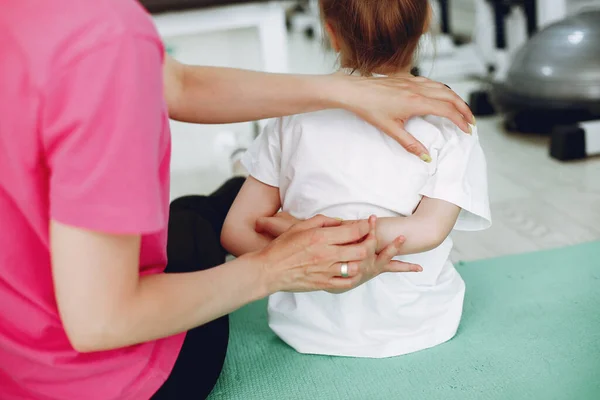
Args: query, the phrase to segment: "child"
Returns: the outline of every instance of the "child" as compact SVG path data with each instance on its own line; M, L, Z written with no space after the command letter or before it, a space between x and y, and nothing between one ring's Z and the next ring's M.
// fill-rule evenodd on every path
M223 245L235 255L257 250L269 243L270 239L254 231L257 218L274 215L280 208L301 220L320 214L347 220L365 219L372 215L378 216L376 231L379 250L401 235L406 238L399 260L421 265L422 273L390 273L381 275L354 290L343 294L318 293L277 293L269 298L269 326L283 340L298 351L304 353L377 358L397 356L441 344L455 335L461 318L465 285L449 260L452 242L448 235L452 229L475 231L489 228L491 221L487 189L486 164L475 126L471 135L464 134L448 120L430 116L408 120L405 128L428 148L432 160L421 160L405 151L400 145L355 115L342 110L331 110L287 117L272 122L245 155L244 163L250 175L228 215L222 235ZM409 75L418 41L429 25L430 11L427 0L321 0L322 15L333 48L339 52L342 72L366 75Z

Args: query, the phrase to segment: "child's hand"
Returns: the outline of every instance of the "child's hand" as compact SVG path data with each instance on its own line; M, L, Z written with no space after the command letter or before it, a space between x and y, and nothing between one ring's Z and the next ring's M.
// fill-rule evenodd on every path
M262 217L257 219L255 228L255 232L271 236L275 238L280 236L301 221L288 213L284 212L278 212L275 216L269 217Z
M271 217L261 217L257 219L255 226L255 231L258 233L271 236L275 238L280 236L286 232L302 220L296 218L286 212L280 212ZM340 224L343 225L354 224L360 222L359 220L340 220Z

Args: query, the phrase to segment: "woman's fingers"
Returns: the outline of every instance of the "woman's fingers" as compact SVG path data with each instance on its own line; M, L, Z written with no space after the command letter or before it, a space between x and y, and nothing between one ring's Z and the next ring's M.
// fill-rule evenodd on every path
M367 220L368 224L369 230L364 240L359 243L336 247L337 252L336 257L339 262L343 262L356 261L361 262L370 258L375 258L376 256L377 245L376 232L376 223L377 217L372 216Z
M471 133L469 124L475 124L475 119L473 113L465 101L447 85L422 77L416 77L411 79L412 86L408 86L412 92L421 96L415 103L421 104L424 108L414 115L425 115L430 114L450 119L466 133ZM430 100L426 104L421 100Z
M458 109L468 122L474 123L474 116L471 110L467 104L457 93L453 91L451 87L445 84L422 77L416 77L412 80L420 86L425 88L434 89L428 92L420 92L428 97L449 102L453 104Z
M370 215L372 216L369 216L368 220L367 220L369 224L369 235L374 237L375 233L377 217L374 215Z
M367 221L369 230L364 241L359 244L343 246L338 247L338 258L340 262L333 265L330 270L334 278L352 279L360 275L362 276L365 271L361 270L361 266L364 261L372 260L369 262L372 263L378 257L375 253L377 248L376 237L376 223L377 217L371 216ZM353 282L345 282L348 284Z
M364 238L369 232L369 225L368 221L360 221L354 224L344 225L329 227L325 227L314 231L313 236L313 241L319 243L333 245L342 245L356 242ZM339 225L343 222L336 220Z
M323 218L323 222L321 226L325 228L330 227L337 227L342 225L343 223L343 221L339 219L335 218L332 218L324 216L319 216Z
M371 215L368 220L369 226L369 232L367 237L365 241L365 244L370 247L369 248L372 252L374 255L377 248L376 228L377 222L377 218L375 215Z
M430 162L431 158L428 151L425 146L405 130L402 122L394 121L383 127L382 130L389 136L395 140L405 149L409 152L415 155L426 162Z
M449 119L457 126L466 133L469 134L473 132L470 124L456 108L450 103L443 101L427 98L422 103L423 108L421 112L428 114L432 114Z
M420 89L420 94L432 100L437 100L445 102L452 110L450 111L456 112L461 115L467 124L474 124L475 121L472 112L466 102L451 89L442 85L442 87L433 87L427 86Z
M321 230L332 229L331 227L339 227L343 222L337 219L331 218L322 215L318 215L314 217L296 224L292 228L292 230L297 231L304 231L319 228L324 228Z
M332 265L329 269L329 276L333 277L342 278L347 279L356 277L360 272L360 268L358 262L339 262L341 263L336 263ZM347 278L344 278L343 274L344 272L343 270L345 264Z
M358 275L352 278L344 278L336 277L332 278L329 282L329 286L330 286L327 290L328 292L333 293L339 294L352 289L360 285L361 281L362 281L362 277Z
M365 241L361 242L362 243L340 246L335 246L335 260L341 262L362 261L375 254L370 244Z
M475 125L476 123L475 117L467 103L461 98L452 91L453 94L455 94L455 99L452 100L453 105L457 108L462 115L465 120L470 124Z
M432 160L426 147L404 129L404 123L411 118L416 116L433 115L449 119L462 130L467 133L471 133L471 126L475 121L472 113L467 104L452 90L443 84L420 77L412 77L408 78L384 78L353 80L363 88L356 92L356 102L350 105L350 109L394 139L409 152L427 162Z

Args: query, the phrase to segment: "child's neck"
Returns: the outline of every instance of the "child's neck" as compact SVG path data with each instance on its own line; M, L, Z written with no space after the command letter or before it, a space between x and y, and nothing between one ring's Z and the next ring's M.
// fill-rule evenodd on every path
M391 77L407 77L412 76L410 68L406 69L396 70L398 69L387 69L383 68L385 69L378 69L377 71L373 71L374 76L375 75L381 75Z
M384 65L380 67L373 71L373 74L389 76L390 77L406 77L412 75L411 72L412 66L410 65L403 67L399 67L396 65Z
M371 73L376 76L401 77L407 77L412 76L411 71L412 68L410 66L405 68L387 67L383 66L383 67L378 68ZM347 71L352 71L352 69L347 67L342 68Z

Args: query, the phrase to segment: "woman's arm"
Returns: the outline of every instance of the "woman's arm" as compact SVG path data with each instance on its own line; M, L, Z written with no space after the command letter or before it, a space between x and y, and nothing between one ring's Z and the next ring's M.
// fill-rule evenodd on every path
M245 304L263 297L268 294L263 272L253 257L238 259L221 267L195 273L175 274L161 274L139 277L140 235L112 235L83 230L56 222L51 222L51 246L53 273L57 301L62 321L73 347L80 352L98 351L119 348L165 337L185 331L226 314Z
M470 133L474 118L469 108L461 98L444 85L422 77L400 78L362 78L337 74L324 76L274 74L236 69L184 65L166 55L164 70L164 90L171 118L185 122L200 123L226 123L257 120L332 108L342 108L355 113L367 121L381 129L397 141L410 152L420 157L428 153L425 147L404 130L403 122L415 116L432 114L450 119L465 132Z
M380 218L377 222L377 231L378 251L384 248L396 238L400 236L406 237L399 255L414 254L431 250L437 247L445 240L452 230L458 218L461 209L457 206L453 204L442 200L424 197L413 215L405 217Z
M279 189L265 184L250 176L244 184L233 204L228 214L223 227L221 235L221 242L224 248L234 255L237 256L263 249L272 241L272 236L256 232L256 223L259 218L275 214L281 208Z
M376 257L374 251L375 245L363 238L373 236L371 225L366 221L350 226L339 226L339 222L325 217L316 217L302 223L272 242L262 251L246 255L236 260L208 270L189 273L139 276L140 235L105 234L82 229L52 221L50 226L52 269L56 298L61 319L73 347L78 351L87 352L116 349L165 337L185 331L213 320L257 299L279 291L348 290L383 272L406 272L419 270L416 266L389 261L399 250L401 244L397 241L387 249L385 257ZM350 278L340 278L340 263L349 262Z
M171 118L185 122L209 124L216 124L252 121L313 111L338 106L334 101L331 91L338 85L338 80L325 75L319 76L276 74L231 68L196 66L182 64L167 56L165 70L165 92Z

